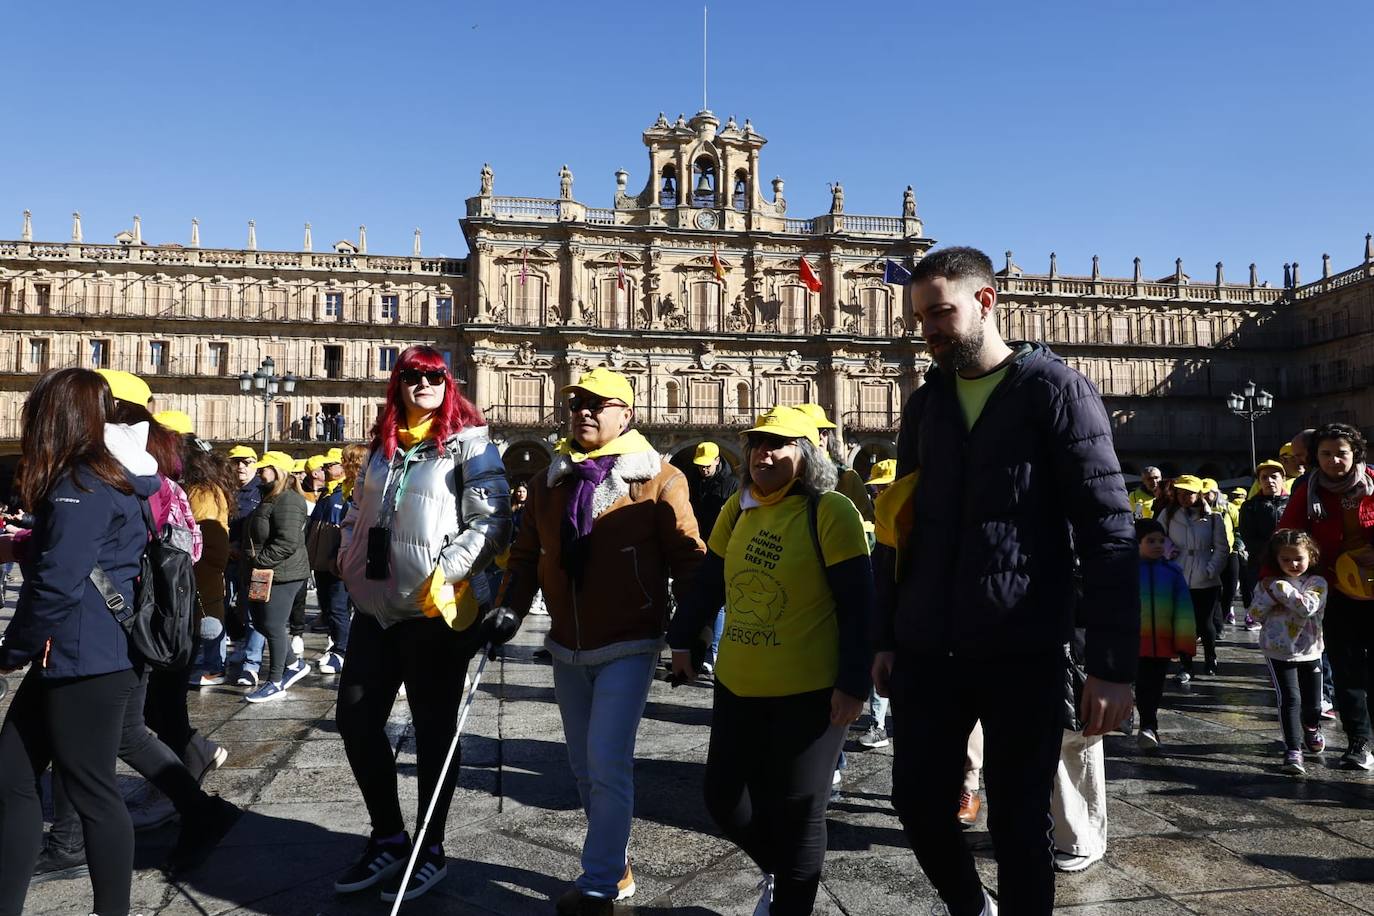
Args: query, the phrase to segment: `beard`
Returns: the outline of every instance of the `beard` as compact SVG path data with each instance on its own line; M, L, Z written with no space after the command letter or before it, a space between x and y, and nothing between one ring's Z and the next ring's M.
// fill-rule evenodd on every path
M949 347L939 354L933 356L938 365L945 371L957 373L975 364L982 350L985 339L985 329L981 323L977 323L965 334L956 333L948 335Z

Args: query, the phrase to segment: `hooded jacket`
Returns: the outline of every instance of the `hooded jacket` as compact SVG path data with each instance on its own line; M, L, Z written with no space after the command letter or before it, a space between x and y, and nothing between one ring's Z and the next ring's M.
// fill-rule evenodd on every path
M42 677L54 678L102 675L134 667L126 636L88 576L96 565L102 567L126 602L134 601L134 587L148 535L139 499L150 499L161 487L156 463L135 437L107 430L107 446L124 467L134 493L125 495L79 466L59 480L34 510L34 527L20 559L24 579L14 616L0 641L0 668L14 669L33 661L42 665Z
M438 568L446 581L455 585L484 568L507 546L510 534L509 486L502 461L484 426L468 428L447 438L442 451L434 440L425 440L411 450L397 448L389 461L376 449L371 451L358 476L340 531L339 569L354 605L386 627L426 615L421 608L421 593ZM385 579L368 579L365 575L369 528L389 528L389 576Z
M1134 680L1139 644L1138 552L1126 490L1112 442L1110 422L1098 392L1088 380L1042 344L1021 344L972 428L967 428L952 375L934 366L904 408L898 444L898 478L920 469L920 482L913 495L914 523L900 570L889 546L874 551L879 591L873 636L874 647L919 655L952 655L983 659L1035 654L1060 655L1073 630L1075 604L1074 543L1081 563L1087 673L1117 683Z
M1191 597L1187 582L1178 566L1168 560L1141 560L1140 565L1140 599L1141 613L1140 658L1168 659L1180 654L1192 657L1196 650L1196 624Z
M286 488L274 499L263 498L244 522L242 532L243 538L242 551L253 569L273 569L273 583L293 582L308 579L310 572L306 557L304 529L308 514L305 498L293 489ZM271 486L264 484L261 488L265 494Z
M551 623L545 646L557 659L574 664L597 664L636 653L660 651L669 616L668 582L671 575L677 598L683 598L692 574L705 553L688 497L686 476L653 450L620 455L593 494L594 519L579 580L575 581L565 568L562 528L571 491L571 458L558 454L546 473L529 481L529 497L518 538L512 546L500 600L524 618L536 591L542 588Z

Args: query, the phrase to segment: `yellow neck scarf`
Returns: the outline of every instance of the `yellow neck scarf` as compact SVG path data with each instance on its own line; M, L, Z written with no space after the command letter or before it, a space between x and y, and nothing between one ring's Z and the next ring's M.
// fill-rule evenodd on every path
M766 507L776 505L789 495L796 483L795 477L794 480L770 494L765 495L760 492L757 487L751 484L750 490L752 498L761 506Z
M567 456L576 464L587 460L607 456L614 456L653 451L653 447L638 430L631 429L605 445L587 452L580 451L575 441L570 438L562 440L558 447L558 452Z
M409 449L417 443L430 437L433 420L432 416L410 426L397 428L397 441L403 447Z

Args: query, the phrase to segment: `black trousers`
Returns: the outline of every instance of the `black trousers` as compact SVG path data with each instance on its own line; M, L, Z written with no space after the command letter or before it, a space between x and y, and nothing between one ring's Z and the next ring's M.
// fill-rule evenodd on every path
M437 785L439 774L456 728L465 671L478 648L476 626L462 633L454 632L442 618L417 618L383 629L373 617L360 611L353 617L349 647L339 685L336 719L352 772L364 798L374 837L393 836L405 829L397 793L395 753L384 728L401 684L405 684L415 732L419 795L416 826L417 831ZM449 768L427 835L429 845L442 845L447 816L459 771L461 748ZM415 843L426 841L417 835Z
M1323 624L1327 653L1335 683L1335 703L1345 732L1350 742L1371 740L1371 722L1368 704L1369 688L1374 682L1374 603L1351 599L1333 588L1329 593Z
M1243 605L1247 610L1253 605L1254 593L1258 583L1259 568L1255 562L1248 562L1241 565L1239 586Z
M1218 629L1218 597L1219 587L1214 586L1209 588L1197 589L1189 589L1192 602L1197 632L1202 638L1206 663L1210 666L1216 659L1216 644ZM1192 672L1192 656L1180 655L1179 659L1185 671Z
M154 701L153 684L159 681L165 686L170 677L175 676L182 709L181 717L185 719L186 672L154 672L145 670L125 705L118 754L119 758L169 797L176 809L184 818L194 816L208 802L208 798L184 764L182 758L189 735L177 746L153 733L145 725L145 711ZM53 778L54 819L48 841L54 848L75 852L83 848L81 823L71 801L66 779L60 768L55 768Z
M1219 620L1223 626L1226 618L1232 610L1234 601L1239 587L1240 565L1239 555L1232 552L1222 569L1219 604ZM1217 632L1222 632L1219 625Z
M983 773L989 808L989 828L998 865L999 911L1006 916L1051 916L1055 886L1053 863L1051 796L1063 732L1064 660L1061 651L984 660L938 655L910 655L899 651L891 685L892 715L902 725L894 743L893 804L920 865L953 916L979 916L983 907L982 884L955 815L962 790L967 739L976 720L981 720L985 738Z
M291 609L288 626L289 636L303 636L306 631L306 608L309 579L302 581L301 586L294 599Z
M1170 659L1141 657L1139 661L1135 691L1136 705L1139 712L1139 727L1158 732L1158 713L1162 700L1167 670Z
M139 680L134 670L82 678L44 679L38 666L32 666L19 687L0 730L0 916L20 916L42 842L43 815L37 782L50 763L61 773L85 835L93 894L91 912L104 916L125 916L129 911L133 858L133 828L116 780L116 761L128 702Z
M762 871L775 876L772 916L804 916L813 912L827 845L825 814L836 764L846 730L829 722L832 689L775 697L739 697L717 681L704 791L708 811L727 837L749 855Z
M1320 724L1321 682L1321 659L1306 661L1286 661L1266 658L1277 697L1286 750L1298 750L1302 748L1303 728L1315 728Z

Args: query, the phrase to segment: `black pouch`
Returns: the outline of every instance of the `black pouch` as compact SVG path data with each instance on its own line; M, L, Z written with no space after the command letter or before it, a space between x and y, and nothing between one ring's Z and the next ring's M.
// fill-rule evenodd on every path
M368 529L368 537L365 570L365 578L372 580L386 580L389 575L389 564L391 532L389 528L381 527L373 527Z

